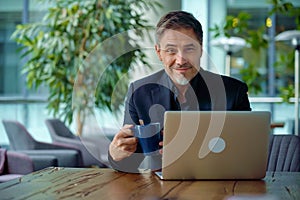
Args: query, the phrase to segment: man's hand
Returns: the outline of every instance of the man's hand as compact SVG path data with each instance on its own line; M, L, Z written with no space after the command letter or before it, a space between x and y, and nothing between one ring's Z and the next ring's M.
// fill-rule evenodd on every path
M135 126L126 124L120 130L114 137L109 147L109 152L114 161L119 161L131 155L136 151L138 140L136 137L133 137L133 133L132 128Z

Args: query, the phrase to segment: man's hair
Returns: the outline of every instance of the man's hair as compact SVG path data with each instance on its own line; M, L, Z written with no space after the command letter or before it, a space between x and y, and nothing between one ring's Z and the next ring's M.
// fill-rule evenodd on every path
M191 29L194 31L199 42L202 46L203 38L203 32L201 23L191 14L187 12L183 11L172 11L161 17L161 18L156 27L156 43L159 44L159 42L162 36L167 29L177 30L182 28L187 29Z

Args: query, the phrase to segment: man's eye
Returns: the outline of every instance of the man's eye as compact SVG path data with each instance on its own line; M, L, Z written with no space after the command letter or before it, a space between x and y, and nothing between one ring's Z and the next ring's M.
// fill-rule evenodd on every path
M170 54L173 54L177 52L176 49L171 48L167 48L169 49L166 49L166 52Z
M191 47L190 48L186 48L185 51L187 52L191 52L195 51L195 48Z

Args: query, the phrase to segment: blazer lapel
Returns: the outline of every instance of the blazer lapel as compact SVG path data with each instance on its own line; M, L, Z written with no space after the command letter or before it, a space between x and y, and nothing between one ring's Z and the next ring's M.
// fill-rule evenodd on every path
M170 110L171 108L171 91L167 88L161 85L157 86L159 87L153 89L151 92L152 99L153 105L158 104L159 104L165 108L165 110Z
M168 87L167 78L168 78L166 74L164 74L157 82L157 87L154 88L150 91L152 100L152 106L149 111L149 114L152 122L160 122L161 126L163 126L164 118L164 112L172 109L171 98L173 96L171 91Z
M165 110L169 110L172 108L171 99L172 93L172 89L170 88L168 80L169 81L170 81L168 75L164 72L162 76L157 80L157 87L153 88L153 89L151 92L152 97L153 101L153 104L158 104L162 105L165 109Z

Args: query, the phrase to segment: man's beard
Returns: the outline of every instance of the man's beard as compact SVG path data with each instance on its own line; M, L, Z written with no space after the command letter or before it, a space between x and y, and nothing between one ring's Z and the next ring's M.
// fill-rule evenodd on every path
M175 79L175 80L178 84L183 86L188 84L189 82L189 80L182 74L176 74ZM172 67L173 69L188 68L193 67L187 64L184 64L186 65Z
M189 82L189 81L183 74L179 74L179 75L175 77L175 80L178 84L183 86L188 84Z

